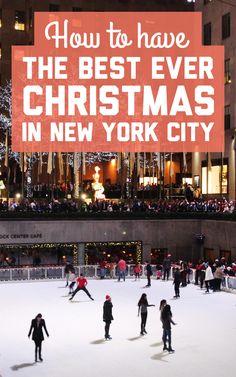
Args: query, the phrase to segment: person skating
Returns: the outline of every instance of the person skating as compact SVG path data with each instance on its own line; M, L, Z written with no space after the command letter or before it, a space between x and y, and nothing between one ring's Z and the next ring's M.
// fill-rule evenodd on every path
M171 268L171 258L170 260L171 254L168 254L166 258L164 258L163 263L163 278L162 280L168 279L166 280L168 281Z
M207 267L205 273L205 283L206 289L205 293L209 293L209 291L210 285L214 278L212 271L212 270L211 266L207 263Z
M179 298L180 296L180 291L179 289L181 281L181 276L179 268L176 268L174 274L174 280L173 282L174 286L175 294L174 298Z
M141 330L140 335L142 335L147 334L146 330L146 326L147 316L148 312L147 307L156 306L152 304L148 304L147 297L148 296L144 293L143 293L138 303L138 317L141 312Z
M33 331L32 336L32 340L34 341L35 345L35 362L39 361L38 360L37 357L39 353L39 360L42 361L43 361L41 352L42 350L42 341L44 340L43 329L44 327L44 331L49 338L49 334L46 327L45 321L42 317L42 314L39 313L31 322L31 326L28 335L29 339L32 331Z
M135 280L136 282L137 278L139 281L140 279L141 268L139 262L138 264L136 264L134 268Z
M150 287L151 285L151 276L153 275L152 268L149 262L147 260L146 263L146 269L147 283L146 287Z
M70 299L68 300L72 300L75 295L76 295L78 291L83 290L88 296L91 300L94 300L91 296L89 292L86 287L87 283L88 285L87 279L82 275L84 274L80 274L80 275L77 279L77 287L75 291L73 293Z
M73 294L74 285L76 284L76 276L74 272L75 271L69 271L69 275L68 279L69 283L69 294Z
M104 302L103 309L103 320L105 323L105 338L106 340L110 340L112 339L110 335L109 334L110 325L112 320L114 319L112 313L113 304L112 304L110 295L106 295L106 301Z
M66 281L66 283L65 287L67 287L69 284L69 273L70 271L74 271L74 267L73 266L70 262L66 262L66 264L64 270L65 277Z
M166 351L173 352L175 351L172 349L171 340L172 342L171 335L171 324L176 325L176 323L172 320L172 316L171 309L170 305L166 304L163 308L161 312L161 318L163 329L163 334L162 338L164 347L163 346L163 351L168 350ZM167 345L167 341L168 343L168 348Z
M126 269L127 266L125 260L121 258L120 259L118 263L117 262L118 277L118 281L120 281L122 277L124 282L125 281Z

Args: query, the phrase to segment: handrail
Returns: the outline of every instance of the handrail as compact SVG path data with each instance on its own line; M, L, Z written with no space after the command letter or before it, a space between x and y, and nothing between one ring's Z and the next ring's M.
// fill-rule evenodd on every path
M29 281L54 280L61 280L65 279L65 270L64 266L46 266L38 267L28 266L26 267L0 268L0 282L20 281L24 280ZM97 279L101 278L99 265L77 265L79 266L74 266L76 275L83 273L87 277ZM222 290L236 290L236 277L225 275L223 279ZM128 264L126 271L126 278L133 278L135 274L134 273L134 264ZM117 273L115 269L110 271L106 269L105 279L117 279ZM146 274L145 265L140 265L141 269L140 278L145 278ZM190 275L190 282L193 283L195 282L195 269L191 269L192 273ZM156 268L153 264L152 266L153 272L153 278L161 278L157 273ZM173 266L170 272L170 279L173 279Z

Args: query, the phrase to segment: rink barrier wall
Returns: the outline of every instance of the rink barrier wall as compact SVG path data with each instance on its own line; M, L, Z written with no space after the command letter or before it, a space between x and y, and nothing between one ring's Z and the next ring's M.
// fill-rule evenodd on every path
M31 267L9 268L0 268L0 283L6 282L29 281L40 281L45 280L49 281L54 280L65 280L66 278L64 268L63 266L48 266L46 267ZM99 279L101 278L100 269L99 265L80 265L78 266L74 266L76 275L83 273L87 278ZM226 291L232 291L236 294L236 277L224 276L222 283L222 289ZM126 274L126 278L135 278L134 270L135 265L127 265ZM117 274L115 270L107 271L104 279L117 279ZM189 279L191 283L195 283L195 269L191 269L191 274L189 275ZM145 265L141 265L141 269L140 278L146 278ZM152 265L153 273L152 279L157 279L157 271L155 265ZM173 279L173 266L170 272L170 279L174 280Z

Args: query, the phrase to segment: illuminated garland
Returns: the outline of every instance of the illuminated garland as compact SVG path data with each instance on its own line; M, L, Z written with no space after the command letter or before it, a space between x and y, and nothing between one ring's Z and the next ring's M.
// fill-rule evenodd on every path
M142 263L142 242L140 241L130 241L124 242L126 241L121 241L119 242L93 242L85 243L85 263L87 266L88 262L88 250L89 246L97 247L98 246L106 247L107 246L119 246L117 245L124 246L135 246L136 248L136 259L137 263Z

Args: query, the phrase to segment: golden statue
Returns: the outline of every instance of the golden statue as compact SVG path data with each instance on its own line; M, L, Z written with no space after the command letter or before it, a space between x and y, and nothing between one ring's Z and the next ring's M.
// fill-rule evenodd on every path
M95 173L93 175L94 182L92 183L92 187L95 192L94 197L95 195L95 200L104 199L105 199L105 195L103 194L104 190L104 188L101 182L99 182L100 175L99 173L100 169L99 166L95 166Z

